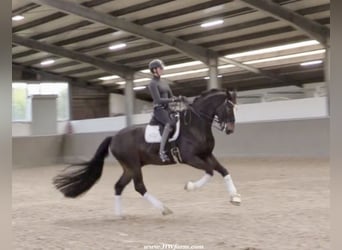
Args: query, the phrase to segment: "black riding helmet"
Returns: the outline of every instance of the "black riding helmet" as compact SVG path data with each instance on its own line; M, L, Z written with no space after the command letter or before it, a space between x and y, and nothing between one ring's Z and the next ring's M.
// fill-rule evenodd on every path
M156 59L152 60L149 64L149 68L151 72L152 73L153 73L153 69L160 67L160 68L164 69L165 66L162 60L158 59Z

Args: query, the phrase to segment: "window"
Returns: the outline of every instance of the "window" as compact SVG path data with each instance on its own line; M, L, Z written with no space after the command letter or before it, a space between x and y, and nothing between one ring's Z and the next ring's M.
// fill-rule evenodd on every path
M17 121L26 121L27 119L27 108L26 110L27 104L27 92L26 83L13 83L12 86L12 120Z
M43 95L48 95L52 94L57 95L57 120L69 120L69 92L68 83L37 83L32 84L22 83L12 83L12 121L29 121L28 111L29 109L27 99L29 96L38 94Z

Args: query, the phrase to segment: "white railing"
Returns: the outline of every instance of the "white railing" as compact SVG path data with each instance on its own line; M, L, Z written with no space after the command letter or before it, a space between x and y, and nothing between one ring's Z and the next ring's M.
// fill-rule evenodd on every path
M267 102L244 104L237 105L236 118L236 123L244 123L268 121L277 121L299 119L307 119L328 117L327 98L325 97L313 97L311 98L295 99ZM89 133L96 132L117 131L125 127L126 127L126 116L119 116L115 117L101 118L94 119L78 120L67 122L58 122L58 134L62 134L67 132L76 133ZM30 136L30 123L22 122L14 122L12 125L12 136ZM147 124L151 118L151 113L145 113L143 114L134 114L132 120L133 124Z

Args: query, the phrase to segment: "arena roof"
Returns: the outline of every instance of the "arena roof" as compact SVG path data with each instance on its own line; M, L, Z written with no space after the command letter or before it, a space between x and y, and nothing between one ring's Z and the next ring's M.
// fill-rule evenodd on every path
M149 61L156 58L162 59L166 63L165 78L171 82L174 94L192 96L207 88L208 65L214 60L218 60L218 77L223 87L247 90L280 86L301 86L306 83L324 81L324 65L325 51L329 46L330 4L329 0L200 0L87 0L12 0L12 30L13 36L12 59L13 69L20 70L22 79L59 79L72 80L72 84L84 85L90 88L99 88L109 92L122 93L124 88L125 77L134 74L136 87L147 85L150 75L146 67ZM137 96L144 99L150 98L145 89L136 92ZM102 79L109 76L109 80Z

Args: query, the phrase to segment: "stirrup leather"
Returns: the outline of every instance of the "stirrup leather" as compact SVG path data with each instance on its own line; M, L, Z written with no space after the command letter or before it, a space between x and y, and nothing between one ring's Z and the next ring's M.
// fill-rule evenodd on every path
M166 153L167 152L163 151L159 153L160 159L164 162L170 161L170 159Z

